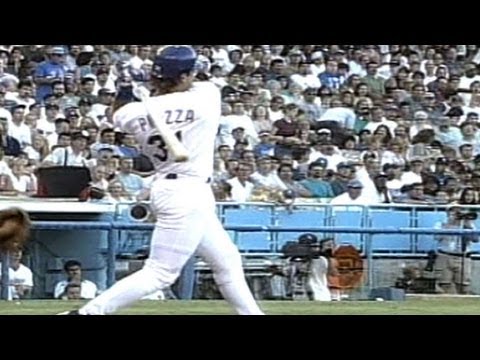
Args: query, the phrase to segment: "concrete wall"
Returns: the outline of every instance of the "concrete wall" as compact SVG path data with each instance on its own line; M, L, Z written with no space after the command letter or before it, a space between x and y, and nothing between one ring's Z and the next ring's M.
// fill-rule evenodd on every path
M390 259L382 258L373 258L373 283L375 287L384 287L393 286L397 278L401 276L403 267L418 266L421 270L425 267L427 262L425 259L413 258ZM472 274L472 281L471 290L476 294L480 294L480 258L474 258L472 262L473 263Z

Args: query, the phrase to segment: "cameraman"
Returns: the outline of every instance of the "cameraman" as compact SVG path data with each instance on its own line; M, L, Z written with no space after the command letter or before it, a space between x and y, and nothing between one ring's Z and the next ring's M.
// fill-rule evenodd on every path
M297 245L299 257L292 257L290 261L292 265L296 264L297 275L303 276L305 281L301 281L304 291L311 300L320 301L332 301L327 279L329 264L328 255L332 252L323 253L321 245L318 240L317 236L311 233L306 233L299 236ZM300 281L296 281L297 285Z
M471 235L436 235L435 238L438 242L438 254L435 263L435 273L441 292L452 294L464 294L468 292L471 279L471 260L470 243L479 241L478 235L473 234ZM461 207L455 206L447 209L447 222L439 224L434 228L447 229L475 229L474 221L477 217L476 213L468 211L462 211Z

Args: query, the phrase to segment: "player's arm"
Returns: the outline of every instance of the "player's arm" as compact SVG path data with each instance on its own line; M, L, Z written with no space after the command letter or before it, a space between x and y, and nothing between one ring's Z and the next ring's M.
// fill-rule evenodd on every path
M147 131L147 124L146 120L147 116L144 106L138 102L133 102L125 105L116 111L113 115L113 122L114 128L119 128L121 131L126 132L133 134L144 131Z

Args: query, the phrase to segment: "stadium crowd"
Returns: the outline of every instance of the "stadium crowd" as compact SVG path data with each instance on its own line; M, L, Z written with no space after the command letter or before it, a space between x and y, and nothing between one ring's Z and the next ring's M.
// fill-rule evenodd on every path
M218 201L283 201L285 196L299 198L303 201L342 204L412 203L419 204L478 204L480 187L480 47L474 45L195 45L199 58L197 78L215 83L222 92L222 114L214 158L215 171L212 185ZM27 196L37 193L37 168L55 165L81 166L90 168L93 186L106 192L105 201L126 201L145 197L153 169L147 158L141 155L133 134L122 133L113 126L112 115L117 104L134 100L132 89L139 86L147 87L154 56L162 45L5 45L0 48L0 195Z

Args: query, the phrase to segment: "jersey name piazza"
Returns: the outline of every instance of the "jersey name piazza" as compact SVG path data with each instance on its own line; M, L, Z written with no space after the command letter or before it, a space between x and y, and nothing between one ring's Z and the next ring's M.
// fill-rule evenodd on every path
M114 125L129 133L133 134L141 148L141 152L150 158L157 172L164 174L171 173L210 178L213 168L214 141L218 130L221 108L221 98L219 90L212 82L195 82L190 91L169 94L153 97L148 100L158 119L168 125L189 152L189 160L184 163L175 163L169 155L168 150L162 138L148 119L144 105L138 102L125 105L114 114Z

